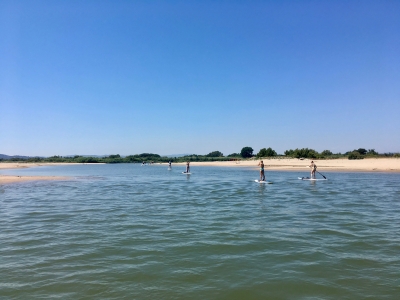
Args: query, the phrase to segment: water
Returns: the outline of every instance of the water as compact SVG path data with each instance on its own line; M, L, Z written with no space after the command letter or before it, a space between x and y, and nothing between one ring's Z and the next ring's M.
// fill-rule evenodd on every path
M181 174L185 167L174 166L171 172L163 165L144 166L129 164L112 165L77 165L2 171L1 173L24 175L70 175L74 180L54 182L33 182L0 186L0 298L11 299L207 299L396 299L400 293L400 174L325 173L329 181L309 182L297 180L298 176L309 175L305 173L266 171L267 179L273 181L273 185L261 185L254 182L258 177L257 170L241 168L192 167L192 175Z

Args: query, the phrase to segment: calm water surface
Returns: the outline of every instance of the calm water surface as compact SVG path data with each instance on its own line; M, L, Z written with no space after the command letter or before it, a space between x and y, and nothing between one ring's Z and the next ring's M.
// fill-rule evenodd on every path
M273 181L273 185L260 185L253 181L259 177L256 170L241 168L192 167L192 175L181 174L185 167L174 166L170 172L165 165L142 166L131 164L111 165L77 165L2 171L1 173L27 175L70 175L74 180L54 182L33 182L0 186L0 299L81 299L85 298L106 299L397 299L400 294L400 174L324 173L330 180L315 183L297 180L297 176L308 176L308 173L282 172L266 172L267 179Z

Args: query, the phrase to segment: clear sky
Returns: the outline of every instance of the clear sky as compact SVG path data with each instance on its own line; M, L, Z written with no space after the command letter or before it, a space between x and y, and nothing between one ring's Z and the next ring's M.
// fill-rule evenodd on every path
M334 152L344 152L358 148L373 148L379 152L400 152L400 1L320 1L36 1L0 1L0 153L11 155L133 154L149 152L165 155L184 153L205 154L217 150L227 154L238 152L245 146L251 146L257 152L264 147L271 147L279 153L291 148L312 148L318 151L328 149Z

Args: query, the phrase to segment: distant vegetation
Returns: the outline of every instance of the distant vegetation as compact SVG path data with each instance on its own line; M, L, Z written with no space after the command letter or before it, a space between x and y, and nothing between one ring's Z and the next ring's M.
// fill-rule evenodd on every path
M257 156L258 158L265 157L270 157L277 156L276 150L275 152L272 148L268 147L270 148L263 148L258 152Z
M287 156L295 158L310 158L314 159L318 157L319 157L319 153L316 151L312 149L306 148L298 149L296 148L295 150L289 149L291 150L287 150L283 153ZM329 150L325 150L323 151L327 151Z
M208 157L223 157L223 153L219 151L213 151L206 155Z
M234 153L224 156L222 152L218 151L213 151L205 155L201 155L193 154L180 157L169 157L151 153L146 153L130 155L123 157L117 154L102 157L72 156L31 157L23 156L9 156L0 154L0 161L7 162L20 162L43 163L47 162L58 163L147 163L159 163L171 161L174 163L178 162L195 161L201 162L214 161L226 161L253 158L271 158L275 157L282 158L288 157L292 158L325 159L347 158L351 160L358 159L362 159L370 157L400 157L400 153L385 153L381 154L372 149L359 148L345 153L334 153L329 150L324 150L320 153L313 149L306 148L285 150L284 155L280 155L270 147L260 149L258 153L254 156L252 147L247 146L242 148L240 153Z
M301 148L303 149L287 150L284 152L286 156L296 158L324 159L328 159L347 158L351 160L358 159L362 159L370 157L400 157L399 153L388 153L380 154L373 149L365 150L367 149L361 148L351 151L349 151L343 154L339 153L334 154L329 150L325 150L319 153L313 149L305 148Z

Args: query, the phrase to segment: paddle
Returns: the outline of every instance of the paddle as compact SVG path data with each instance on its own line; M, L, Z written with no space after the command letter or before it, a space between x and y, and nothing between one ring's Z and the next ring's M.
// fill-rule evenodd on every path
M324 177L324 175L317 171L315 172L319 173L324 179L327 179L325 175ZM308 167L310 167L309 165Z
M319 173L322 177L323 175L324 179L327 179L324 175L317 171L315 172Z

